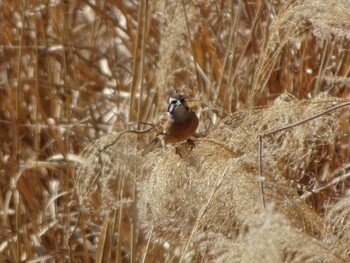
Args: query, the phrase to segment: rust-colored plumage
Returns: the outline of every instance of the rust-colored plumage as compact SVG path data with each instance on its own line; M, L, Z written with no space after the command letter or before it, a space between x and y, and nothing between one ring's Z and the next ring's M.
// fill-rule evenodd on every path
M195 112L190 109L182 95L178 95L169 98L169 103L168 107L167 114L164 118L160 120L159 124L161 132L147 145L141 155L145 155L148 153L161 146L163 140L163 144L174 144L186 141L193 147L194 143L189 139L195 132L199 124L199 120Z

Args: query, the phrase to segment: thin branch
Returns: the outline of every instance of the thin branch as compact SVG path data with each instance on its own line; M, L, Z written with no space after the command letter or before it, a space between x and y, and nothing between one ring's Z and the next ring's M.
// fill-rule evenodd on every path
M263 207L265 208L264 185L263 178L264 180L263 173L262 165L263 145L263 138L270 135L292 128L296 127L303 124L318 118L326 114L334 111L344 107L350 106L350 102L346 102L337 105L331 108L320 113L292 124L285 126L281 128L275 129L269 132L265 133L259 135L259 145L258 149L259 163L259 171L258 169L259 177L260 196L262 203ZM307 198L314 193L317 193L325 189L330 186L335 184L341 181L347 179L345 178L350 177L350 174L346 174L342 176L333 180L328 184L311 192L307 193L300 197L303 199Z
M216 192L220 185L230 166L227 166L220 178L217 182L207 202L202 208L198 215L195 223L192 230L190 235L186 242L186 243L182 251L180 260L179 261L180 263L184 261L185 254L192 239L195 234L199 228L200 226L200 224L208 208L214 197Z
M350 178L350 173L347 173L339 177L335 178L325 185L321 187L310 191L304 194L299 198L303 199L306 199L313 195L321 192L326 189L339 183L346 180L346 179Z
M336 110L343 107L350 106L350 102L346 102L346 103L339 104L331 108L313 116L300 121L290 125L284 126L284 127L273 130L267 133L262 134L263 137L274 134L275 133L298 126L315 119L320 117L321 116Z
M263 141L263 137L261 134L259 137L259 176L258 181L259 179L260 196L263 209L265 210L265 205L264 188L264 184L263 179L264 179L262 174L262 157Z

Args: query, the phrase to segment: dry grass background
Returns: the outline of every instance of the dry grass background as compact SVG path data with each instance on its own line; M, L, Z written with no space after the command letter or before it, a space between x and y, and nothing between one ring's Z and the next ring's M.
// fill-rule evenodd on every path
M0 4L1 41L0 46L0 261L7 262L308 262L350 262L349 131L349 106L348 99L350 62L350 3L346 0L323 1L317 0L293 1L203 1L126 1L2 0ZM123 131L145 130L165 111L167 97L177 92L185 94L188 99L196 103L201 114L195 149L191 153L183 146L181 159L170 146L141 158L140 153L153 133L137 134Z

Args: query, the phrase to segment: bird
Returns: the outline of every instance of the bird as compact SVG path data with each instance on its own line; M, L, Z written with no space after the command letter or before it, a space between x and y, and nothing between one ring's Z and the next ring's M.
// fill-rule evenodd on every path
M197 115L188 105L185 100L184 96L179 94L169 98L168 102L168 106L166 115L159 120L157 127L160 131L156 136L144 149L141 155L143 156L156 149L162 146L162 144L175 144L186 141L192 150L195 145L193 141L189 138L195 133L199 124L199 120ZM177 148L175 148L177 154L181 155Z

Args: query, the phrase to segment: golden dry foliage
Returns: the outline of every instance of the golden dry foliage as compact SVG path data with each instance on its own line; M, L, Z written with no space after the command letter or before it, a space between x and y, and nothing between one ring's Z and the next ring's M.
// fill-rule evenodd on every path
M141 157L132 146L135 142L131 136L126 136L118 143L112 144L116 135L112 135L103 137L87 147L82 154L86 158L83 163L78 166L76 171L77 177L75 181L77 194L79 198L80 206L81 210L89 214L94 214L102 216L108 214L122 206L126 206L134 200L134 175L139 174L141 169L134 164L142 161Z
M327 241L334 252L335 253L344 258L347 259L350 257L350 249L348 245L350 241L350 231L349 212L350 214L349 205L349 197L345 197L338 202L329 209L326 216L326 220L328 224L330 229L330 233Z
M222 238L215 243L216 248L212 250L217 262L272 262L270 263L280 262L345 262L322 243L308 236L294 228L288 223L288 219L280 214L275 212L272 207L268 207L265 213L260 214L250 217L247 223L250 232L241 236L234 243L229 239Z
M270 262L350 262L349 193L349 110L348 99L350 63L349 34L350 1L345 0L263 1L229 0L174 1L116 0L102 1L2 0L0 8L0 261L9 262ZM184 145L179 146L182 156L176 155L172 145L141 157L142 149L155 133L132 133L149 128L165 112L167 96L181 92L201 110L200 126L196 135L196 147L191 151Z
M315 257L316 262L336 262L332 251L322 248L327 242L329 229L316 211L306 204L297 191L299 184L311 191L317 188L316 181L322 181L321 174L311 175L323 166L330 167L334 153L335 134L338 130L337 114L333 113L327 114L298 126L263 137L263 149L262 153L265 203L273 204L274 209L265 215L259 188L259 162L258 141L259 135L317 115L331 108L337 100L324 96L308 101L286 100L280 97L270 107L240 111L225 118L210 135L210 138L204 138L199 140L195 149L183 158L175 155L167 154L157 161L150 176L140 183L138 204L143 227L157 239L175 243L191 244L191 248L204 257L212 253L212 247L224 237L234 248L255 241L254 246L267 246L265 242L273 244L283 242L276 247L277 259L265 258L263 262L305 262L304 257L309 258ZM262 260L259 255L253 253L236 261L239 262L253 262L252 256L256 255L255 262ZM264 231L267 226L271 231L271 237L256 237L256 231ZM298 250L298 243L310 243L311 253L303 247ZM254 220L258 215L268 222L257 224ZM278 224L269 226L270 222L276 215ZM311 237L317 237L321 243L313 242ZM184 250L182 256L190 257L184 252L193 253ZM315 203L316 208L323 205ZM325 202L322 198L317 202Z

